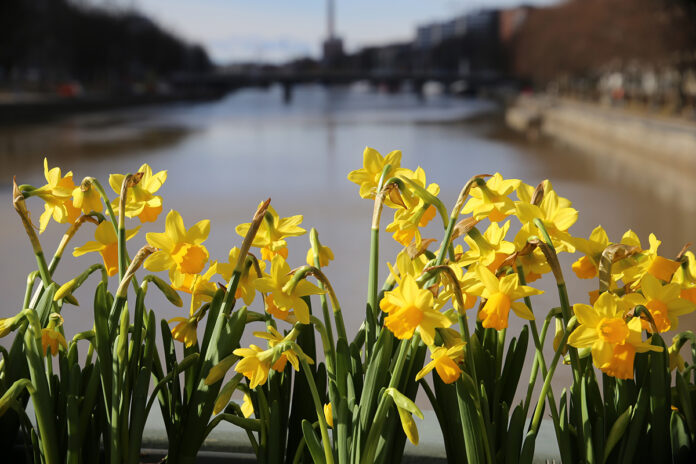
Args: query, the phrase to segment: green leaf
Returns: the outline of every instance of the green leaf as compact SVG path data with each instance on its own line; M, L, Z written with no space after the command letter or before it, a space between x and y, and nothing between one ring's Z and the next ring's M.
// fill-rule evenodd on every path
M612 426L608 435L604 451L604 454L602 462L606 463L613 449L623 436L630 421L632 410L630 406L619 416Z
M303 433L304 438L311 455L314 463L326 463L326 461L321 443L320 442L312 427L312 424L307 420L303 420L301 425Z
M513 411L508 428L505 443L505 464L518 464L520 457L525 421L523 405L518 405Z
M693 456L692 452L693 444L686 429L686 425L681 415L676 411L672 411L670 422L671 442L672 460L676 463L687 463Z
M415 415L421 419L425 418L424 417L421 411L414 402L402 394L395 388L390 387L385 390L384 394L392 397L397 408L402 409L410 413Z

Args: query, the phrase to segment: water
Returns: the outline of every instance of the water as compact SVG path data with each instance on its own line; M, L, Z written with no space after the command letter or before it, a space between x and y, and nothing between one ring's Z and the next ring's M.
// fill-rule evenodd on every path
M507 133L493 114L493 103L434 95L421 101L413 94L395 94L308 86L296 88L291 104L283 104L281 88L242 90L218 102L174 105L77 116L43 125L0 128L0 188L6 199L0 210L4 216L0 249L2 308L0 314L8 316L19 312L27 275L35 267L30 245L10 204L11 178L16 174L18 183L43 184L42 159L48 157L50 165L73 171L77 182L85 176L99 177L105 186L111 172L133 172L145 161L156 171L168 169L168 179L159 193L164 197L165 211L156 224L146 224L138 236L128 243L132 254L145 242L145 231L163 231L166 211L177 208L188 227L203 218L213 222L207 245L211 258L226 261L230 247L240 245L241 239L234 231L235 224L249 221L258 203L268 197L281 216L303 214L305 228L317 227L322 243L331 247L337 258L326 270L341 300L349 333L354 333L364 316L372 203L358 197L358 187L345 179L350 171L361 167L364 146L373 146L384 154L394 149L403 150L402 167L423 166L430 182L440 183L442 200L450 208L463 184L474 174L501 172L504 177L516 177L534 185L548 177L559 194L572 199L581 216L571 232L585 238L598 223L604 226L612 240L618 240L625 230L632 227L646 245L650 231L663 240L662 254L673 257L686 241L696 240L692 220L675 206L660 202L649 190L623 177L620 170L606 171L600 163L549 143L529 144ZM86 304L80 307L64 306L67 336L91 328L92 281L74 295ZM61 284L101 258L93 253L77 259L67 254L55 277ZM540 285L548 292L535 300L535 312L540 316L559 303L549 276ZM306 236L289 240L291 266L302 266L309 244ZM52 223L40 239L50 257L66 226ZM186 313L155 297L147 297L160 318L170 318ZM577 283L573 275L570 290L571 302L584 302L595 281ZM399 248L386 233L382 239L382 259L392 261ZM88 226L74 238L74 247L94 238ZM32 199L27 203L37 221L43 207L40 200ZM424 237L441 238L442 230L434 220ZM695 327L696 315L685 316L683 327ZM511 314L511 334L519 330L520 322ZM571 258L563 258L566 274L572 277ZM391 220L391 212L383 214L383 226Z

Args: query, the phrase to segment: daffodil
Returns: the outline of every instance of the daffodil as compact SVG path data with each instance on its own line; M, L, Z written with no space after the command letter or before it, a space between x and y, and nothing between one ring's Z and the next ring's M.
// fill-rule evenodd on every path
M471 231L472 233L464 238L465 242L469 245L469 250L464 253L458 260L458 264L466 266L476 262L494 272L495 272L507 257L515 251L515 244L504 240L511 223L508 221L501 227L495 222L490 225L483 235L479 234L475 229Z
M483 266L477 266L477 273L484 287L480 290L481 296L487 300L478 316L484 328L492 328L499 330L507 328L509 312L511 308L518 317L529 320L534 320L534 315L525 303L514 300L543 293L542 291L528 286L519 285L519 279L517 274L504 275L500 280L487 268Z
M89 241L84 245L80 247L76 247L72 254L77 257L90 252L99 252L102 257L105 267L109 276L115 275L118 271L118 239L113 226L109 221L103 221L95 228L95 241ZM138 233L140 226L134 229L126 231L126 240L130 239Z
M577 348L591 348L594 365L608 375L623 379L629 379L633 377L633 364L636 352L644 352L649 350L660 351L660 347L654 346L641 341L641 322L639 318L634 318L628 323L624 320L625 306L617 296L609 292L604 292L598 298L593 307L585 304L575 304L573 308L578 321L580 325L573 330L568 339L568 344Z
M173 339L182 342L188 348L194 345L197 340L197 329L198 319L196 315L188 318L184 317L175 317L169 320L168 323L179 322L171 331Z
M390 168L383 178L386 180L397 175L401 172L400 164L401 158L401 150L396 150L391 152L384 157L376 150L367 146L363 153L363 168L349 173L348 180L359 185L360 189L359 195L363 198L374 198L382 172L387 164Z
M661 333L670 330L676 329L678 325L678 317L692 312L696 309L696 305L692 302L681 298L681 289L678 283L671 283L663 285L657 278L650 274L645 274L641 280L640 285L641 290L646 301L644 304L649 311L655 323L657 330ZM652 331L652 326L645 320L643 326L647 331Z
M417 329L423 341L428 345L433 345L435 328L445 328L450 326L451 322L445 315L434 309L434 296L429 290L419 288L414 278L409 275L405 275L396 289L386 292L380 303L380 308L388 314L384 320L385 326L399 339L410 339Z
M256 267L253 265L248 268L245 267L238 281L235 298L241 298L247 306L251 304L255 298L256 290L253 283L264 274L258 274ZM227 283L230 280L235 267L238 260L240 251L238 247L234 247L229 251L228 263L219 263L217 268L219 273ZM266 266L266 261L257 261L260 271L264 270Z
M421 242L420 227L424 227L436 216L436 210L434 206L430 205L424 205L405 210L396 210L395 214L394 221L385 227L387 232L393 232L393 239L404 246L408 246L414 239L418 246Z
M285 258L288 256L286 237L297 236L303 235L307 231L299 226L303 219L303 215L297 215L281 219L272 206L268 206L264 221L262 221L257 233L253 240L252 245L261 249L262 260L271 260L274 255L278 254ZM250 227L251 223L245 223L237 226L235 230L240 236L245 237Z
M571 207L571 202L565 198L559 196L552 188L551 183L545 180L544 196L538 206L532 203L534 188L522 183L517 190L519 201L515 203L518 217L522 223L533 223L533 219L540 219L552 240L557 252L566 251L571 253L575 251L572 237L567 231L577 220L578 212Z
M263 350L259 347L253 344L246 348L237 348L232 353L242 358L235 367L235 371L241 373L250 380L250 389L255 388L266 383L271 365L273 354L272 350Z
M415 380L418 381L431 371L435 369L442 381L447 384L451 384L459 378L461 374L461 370L459 364L463 359L464 343L449 348L443 347L430 347L432 360L421 369L416 376Z
M577 250L585 254L572 265L572 269L579 279L590 279L596 277L598 273L599 262L603 252L610 244L609 238L601 225L593 230L588 239L574 238L574 244Z
M242 413L243 414L245 418L249 418L254 412L254 409L252 401L249 395L244 393L243 402L240 408Z
M690 301L696 304L696 258L691 251L684 252L684 260L685 260L673 275L671 282L679 284L681 288L681 297Z
M469 193L470 197L462 210L462 214L466 214L473 213L473 217L478 220L487 218L492 222L500 222L510 215L515 213L515 204L508 196L520 186L521 181L516 179L503 179L500 173L495 173L491 178L487 180L484 186L475 185Z
M328 266L329 262L334 259L334 255L331 249L327 246L319 245L319 265L322 267ZM306 261L309 266L314 266L315 256L314 252L312 248L307 251Z
M42 329L41 333L42 351L42 355L46 356L49 351L52 356L57 356L59 349L67 350L68 346L65 337L58 328L63 324L63 319L61 315L57 313L52 313L49 318L49 321L46 328Z
M60 223L71 223L80 216L80 211L74 206L70 199L75 186L73 180L73 175L70 170L63 178L60 167L55 167L49 170L46 157L44 160L44 173L47 184L32 191L30 195L39 197L45 201L44 210L40 217L40 234L44 231L51 218Z
M145 260L144 265L147 269L155 272L167 270L173 270L179 273L190 274L197 274L201 272L208 260L208 251L202 244L208 237L210 226L210 220L204 220L200 221L187 230L179 213L173 210L167 214L164 233L147 233L146 238L150 245L159 249Z
M637 288L641 280L646 273L666 282L670 282L674 274L680 266L679 262L658 255L657 251L661 243L654 234L650 234L649 239L650 246L648 250L644 250L630 257L623 260L624 267L620 275L624 282L631 285L632 288ZM636 236L631 243L640 249L640 243Z
M211 282L212 277L218 273L218 262L213 262L205 273L201 275L197 274L188 274L179 272L175 269L170 269L169 272L173 290L182 291L192 295L191 306L191 316L201 306L203 302L211 302L217 290L217 286L215 282Z
M334 425L333 418L332 404L330 402L325 404L324 403L323 410L326 422L329 427L333 428Z
M271 272L263 277L255 280L253 284L256 289L269 294L266 298L267 307L271 307L274 312L268 311L272 314L283 319L290 315L291 309L299 322L303 324L308 324L310 319L309 309L302 297L314 294L320 294L324 291L304 279L298 282L294 289L289 292L284 292L283 287L289 282L292 277L290 267L282 256L277 255L272 258L271 265Z
M82 184L74 189L72 193L73 199L73 206L81 211L85 214L88 214L93 211L96 212L101 212L103 208L102 198L98 190L93 186L91 181L85 179Z
M295 371L299 371L299 365L300 361L299 357L303 355L296 353L291 349L285 349L272 365L271 368L278 372L282 372L285 368L287 362L290 362ZM287 339L282 335L272 326L267 327L268 332L254 332L253 335L267 340L269 348L273 348ZM313 360L304 354L305 359L309 364L313 364Z
M138 217L141 222L154 222L162 211L162 197L154 195L160 188L166 180L167 176L167 171L163 171L153 174L151 167L147 164L143 164L138 171L142 176L139 182L127 190L126 207L125 215L128 217ZM113 190L120 195L122 184L126 175L120 174L111 174L109 178L109 183ZM118 211L120 200L120 196L114 200L112 205L115 211Z

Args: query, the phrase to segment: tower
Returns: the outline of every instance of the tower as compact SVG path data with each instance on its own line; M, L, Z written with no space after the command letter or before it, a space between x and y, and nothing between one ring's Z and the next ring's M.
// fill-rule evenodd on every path
M327 67L334 67L338 65L343 55L343 47L342 40L336 36L335 29L335 9L334 0L327 0L327 38L323 41L322 48L323 51L322 60L323 65Z

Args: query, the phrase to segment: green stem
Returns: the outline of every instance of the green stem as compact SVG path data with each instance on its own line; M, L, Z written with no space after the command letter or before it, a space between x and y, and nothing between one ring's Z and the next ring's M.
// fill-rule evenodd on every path
M323 317L325 323L326 335L331 346L335 346L333 331L331 323L328 305L328 301L325 294L323 292L320 296ZM314 265L317 269L321 269L320 258L320 244L318 238L318 234L315 228L312 228L310 232L310 242L314 257ZM325 284L320 280L319 287L323 290L325 290Z
M323 408L311 369L304 356L299 356L302 365L302 369L306 376L314 404L319 423L326 463L331 464L334 462L332 448L328 432L328 426L324 415Z

